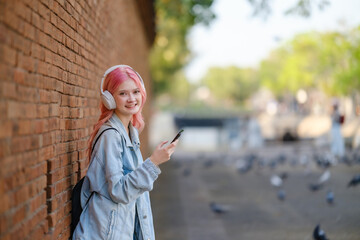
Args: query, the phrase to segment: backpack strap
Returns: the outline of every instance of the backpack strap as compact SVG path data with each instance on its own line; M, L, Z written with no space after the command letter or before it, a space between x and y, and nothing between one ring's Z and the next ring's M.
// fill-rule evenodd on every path
M114 130L117 132L118 132L118 130L114 128L108 128L106 129L100 133L98 137L96 139L92 147L91 152L92 153L94 149L96 144L100 137L105 131L113 129Z

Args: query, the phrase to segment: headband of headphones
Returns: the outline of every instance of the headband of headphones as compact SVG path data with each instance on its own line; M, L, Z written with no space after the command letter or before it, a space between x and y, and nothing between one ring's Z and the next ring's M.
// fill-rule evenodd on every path
M145 86L143 80L138 72L137 72L131 67L127 65L116 65L114 66L113 66L106 70L103 76L101 81L101 85L100 89L102 94L104 93L103 88L103 83L107 75L113 71L118 68L127 67L134 71L139 78L141 82L141 84L145 91Z

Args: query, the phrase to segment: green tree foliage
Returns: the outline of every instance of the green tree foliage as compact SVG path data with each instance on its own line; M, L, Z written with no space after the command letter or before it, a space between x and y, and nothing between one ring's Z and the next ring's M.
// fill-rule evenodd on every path
M219 100L230 102L236 105L240 105L258 89L259 85L256 71L252 69L248 68L244 69L232 66L230 67L222 68L216 67L210 68L202 81L204 85L208 87L212 94Z
M318 33L314 32L298 35L292 40L272 52L268 58L261 63L259 70L259 74L262 84L269 88L278 95L288 92L294 93L300 88L310 88L314 87L319 88L331 95L339 95L348 93L350 89L359 88L359 75L357 74L359 70L359 31L353 31L350 33Z
M342 89L342 93L349 93L360 92L360 26L352 30L348 38L349 46L347 53L349 60L346 64L347 64L345 71L341 72L337 77L337 85L341 85L338 88Z
M156 96L163 93L168 93L172 89L176 89L178 85L184 86L187 84L181 81L186 81L185 77L178 77L181 70L191 59L191 55L186 40L186 35L194 24L203 24L207 25L216 17L211 9L214 0L179 0L175 1L167 0L155 0L156 21L157 33L150 57L151 72L153 83L153 89ZM329 0L294 0L285 13L294 15L307 16L311 15L312 10L316 7L321 9L329 4ZM272 0L245 0L253 7L253 15L257 17L261 16L268 17L271 13Z
M215 16L210 8L214 0L181 0L177 1L165 0L155 0L157 34L150 58L151 70L153 83L153 87L155 94L160 94L166 92L180 84L183 86L187 83L178 83L187 79L179 77L175 80L178 71L182 69L185 64L190 60L190 53L186 40L186 36L190 28L196 23L209 24L213 20Z
M296 1L290 1L290 4L294 4L291 6L289 6L289 8L285 10L284 14L289 15L298 15L304 17L310 17L314 8L319 8L317 9L322 10L324 9L331 4L329 0L298 0ZM247 0L251 5L253 8L253 16L261 16L265 18L267 18L270 14L271 16L272 10L273 0Z

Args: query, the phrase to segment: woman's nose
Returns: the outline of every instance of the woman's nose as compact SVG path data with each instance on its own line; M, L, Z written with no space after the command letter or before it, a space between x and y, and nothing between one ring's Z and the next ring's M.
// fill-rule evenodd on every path
M129 94L128 102L129 101L130 102L135 100L135 96L133 94Z

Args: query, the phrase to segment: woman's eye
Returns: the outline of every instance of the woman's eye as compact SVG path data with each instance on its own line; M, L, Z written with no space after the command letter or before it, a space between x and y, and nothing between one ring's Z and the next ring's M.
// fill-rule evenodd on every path
M139 90L135 90L134 93L137 94L141 92Z
M125 92L121 92L120 95L123 96L127 94Z

